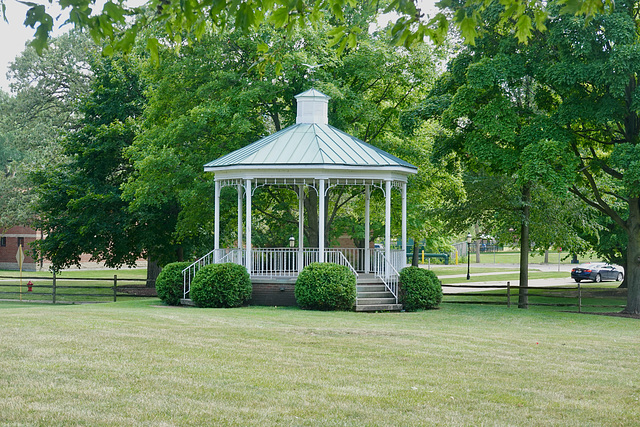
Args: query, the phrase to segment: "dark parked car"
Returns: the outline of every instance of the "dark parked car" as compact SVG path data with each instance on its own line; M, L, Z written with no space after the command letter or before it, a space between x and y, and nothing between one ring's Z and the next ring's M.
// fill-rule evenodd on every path
M571 278L578 282L582 280L591 280L595 282L600 282L606 280L622 281L624 276L623 271L618 267L604 263L586 263L588 264L583 264L571 270Z

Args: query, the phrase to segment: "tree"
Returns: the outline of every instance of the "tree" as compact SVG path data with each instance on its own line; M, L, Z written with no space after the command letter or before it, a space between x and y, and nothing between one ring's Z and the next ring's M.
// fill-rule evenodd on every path
M498 163L520 165L477 143L504 135L520 135L533 143L523 147L518 158L523 167L518 173L519 182L524 183L541 178L548 187L560 190L564 187L589 206L610 217L627 235L627 268L628 298L625 312L637 314L640 310L640 206L639 131L637 93L639 61L638 32L635 2L617 4L615 10L588 18L559 14L559 4L549 4L552 19L546 32L537 33L527 46L517 45L499 55L487 55L494 47L480 43L475 49L485 54L482 59L461 56L456 61L469 72L457 78L454 73L450 82L459 88L452 99L451 106L460 105L456 111L449 107L444 117L463 139L452 138L450 146L475 149L474 157L489 163L493 167ZM511 87L509 76L519 76L526 85L522 93L532 100L531 119L525 128L508 128L514 122L508 118L521 114L523 108L495 109L501 99L491 95L491 87L499 94ZM490 40L496 47L514 42L497 36ZM499 29L498 13L493 15L495 24L487 27L486 31ZM511 96L501 100L516 100L521 97ZM482 129L481 136L470 133ZM576 172L573 177L568 176L572 169ZM508 146L501 142L500 149Z
M616 3L615 10L589 19L561 15L549 26L548 43L555 46L538 66L537 74L560 101L551 118L559 125L572 131L571 151L579 165L580 178L569 190L588 205L609 217L623 230L627 238L626 260L626 279L628 287L628 297L625 313L640 314L640 161L640 126L638 96L638 71L640 67L640 47L637 20L637 6L635 2Z
M73 32L52 40L49 49L42 55L37 55L33 48L27 47L8 68L13 96L2 93L0 97L0 179L0 230L17 225L30 225L37 214L32 208L34 196L33 184L29 179L29 171L55 166L61 159L59 143L63 133L75 128L79 118L74 112L80 97L87 93L90 80L87 58L95 48L84 35Z
M348 11L358 6L368 8L372 14L394 11L399 15L390 31L395 44L407 46L429 39L437 44L443 43L450 28L459 33L467 43L473 45L481 30L485 10L500 6L500 24L521 42L528 42L535 30L544 31L549 18L549 10L545 7L546 3L535 0L474 0L463 2L459 0L442 0L436 4L441 10L432 17L423 14L416 1L368 1L326 0L320 1L256 0L213 2L149 0L141 7L130 7L124 2L106 2L101 11L95 10L96 0L79 0L67 1L57 0L62 9L69 9L68 23L79 29L87 29L96 42L108 42L104 50L108 54L118 51L131 51L138 36L149 27L159 24L165 31L164 37L181 44L185 30L191 39L200 40L209 24L221 29L233 28L244 33L257 30L264 23L290 32L321 21L328 15L335 24L331 33L332 43L338 46L340 51L356 45L358 38L368 29L350 19ZM24 24L36 30L32 44L40 52L44 49L55 22L45 5L30 3ZM561 13L591 16L614 7L614 2L610 0L563 0ZM159 37L146 38L146 45L152 56L158 58ZM0 0L3 16L6 8L5 0ZM447 8L456 9L455 14L448 13ZM459 8L464 4L471 8Z
M132 265L144 251L142 240L144 225L129 213L127 204L122 201L120 187L130 172L130 166L123 157L123 149L131 144L136 131L135 119L141 114L144 103L141 85L133 64L119 58L103 59L95 58L91 63L93 76L91 92L82 102L79 113L81 117L77 131L67 133L62 143L65 161L51 168L42 168L33 172L33 179L37 187L38 199L35 206L39 215L35 223L48 236L35 244L36 252L51 261L55 270L79 263L82 254L91 254L93 260L104 261L107 266L116 267L126 264Z
M210 175L203 172L203 161L212 160L293 123L295 119L295 95L313 86L332 96L330 115L333 124L367 141L397 154L411 145L401 134L398 124L398 109L407 107L422 94L422 87L433 79L433 57L426 47L411 52L392 47L379 35L369 36L357 50L347 50L342 58L326 46L328 23L318 28L307 28L285 38L282 33L266 27L248 37L235 31L206 35L205 43L184 46L179 55L172 50L161 50L160 66L146 68L146 79L150 82L149 101L142 130L128 152L136 172L124 186L124 196L134 210L155 208L166 202L176 207L176 226L170 241L180 245L189 257L211 247L213 239L213 183ZM296 234L297 227L295 192L274 188L257 190L254 198L255 220L271 232L254 231L253 240L257 245L280 246L287 243L282 237ZM331 240L347 230L343 215L356 215L364 210L348 206L362 193L360 189L344 187L330 193L326 228ZM232 242L235 237L236 190L223 191L221 209L223 229L222 236ZM309 220L305 229L308 246L317 246L317 201L311 192L305 199ZM256 72L254 65L259 60L262 45L283 53L279 64L268 64L262 73ZM363 230L349 230L359 237L363 235ZM363 11L360 19L369 19Z
M520 307L527 307L528 261L531 239L532 210L537 193L554 191L559 195L563 194L574 170L575 161L566 155L569 148L567 135L556 127L546 125L550 105L544 89L533 77L536 64L537 47L519 45L515 39L500 36L498 32L500 14L495 10L486 10L486 25L475 46L466 46L450 64L448 73L444 74L429 96L413 115L427 118L439 116L444 127L449 130L447 136L441 139L441 153L455 152L465 163L467 170L467 187L485 192L486 197L469 199L478 214L467 216L478 220L489 212L500 212L500 217L492 217L505 229L512 228L520 231Z

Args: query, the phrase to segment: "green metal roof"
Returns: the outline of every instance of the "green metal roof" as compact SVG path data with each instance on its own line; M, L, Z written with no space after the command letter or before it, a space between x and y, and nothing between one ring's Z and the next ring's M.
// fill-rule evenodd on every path
M219 168L240 167L254 168L267 165L287 167L300 166L333 166L377 168L393 167L402 169L407 168L407 173L413 173L417 172L417 167L363 141L329 125L314 123L298 123L206 164L205 171L214 171Z

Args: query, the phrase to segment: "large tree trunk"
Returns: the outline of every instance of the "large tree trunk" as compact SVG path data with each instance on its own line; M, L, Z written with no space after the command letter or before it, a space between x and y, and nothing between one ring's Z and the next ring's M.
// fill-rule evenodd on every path
M624 260L621 264L623 268L624 272L623 280L619 286L617 288L624 289L628 288L627 281L628 266L628 262L625 255ZM627 248L627 253L628 251L628 246Z
M474 227L474 231L476 239L475 244L476 260L476 262L478 265L481 261L480 257L481 251L480 252L481 244L479 224L477 222Z
M153 260L149 257L147 257L147 274L146 287L153 288L155 287L155 283L158 276L161 270L161 269L155 260Z
M319 241L318 236L319 232L318 203L318 196L316 192L311 189L310 188L308 193L304 200L306 217L308 222L305 226L305 235L307 239L309 247L314 248L319 247Z
M529 241L529 221L530 215L531 193L530 185L524 184L522 191L522 201L523 205L522 212L521 236L520 241L521 245L520 256L519 294L518 308L528 308L528 271Z
M628 238L626 275L627 289L627 304L623 312L631 314L640 314L640 198L629 198L629 217L627 221L628 227Z
M413 249L412 262L412 266L414 267L418 267L419 265L419 257L418 250L419 248L417 239L414 239Z

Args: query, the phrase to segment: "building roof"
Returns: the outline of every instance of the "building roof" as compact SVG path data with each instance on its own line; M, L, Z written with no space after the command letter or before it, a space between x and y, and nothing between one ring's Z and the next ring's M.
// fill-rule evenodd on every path
M363 141L329 125L301 123L291 126L211 162L205 164L205 171L214 171L218 168L233 166L260 166L269 165L292 166L318 166L327 165L351 167L399 167L417 170L415 166Z
M311 89L296 96L298 108L296 124L284 129L204 165L204 170L210 172L222 174L232 171L236 174L244 170L251 171L254 175L256 170L277 175L280 169L289 176L295 170L304 170L313 176L313 171L324 170L342 170L331 174L332 176L349 177L366 172L370 178L391 173L405 177L417 172L417 167L359 139L329 125L327 105L330 98L315 89Z

